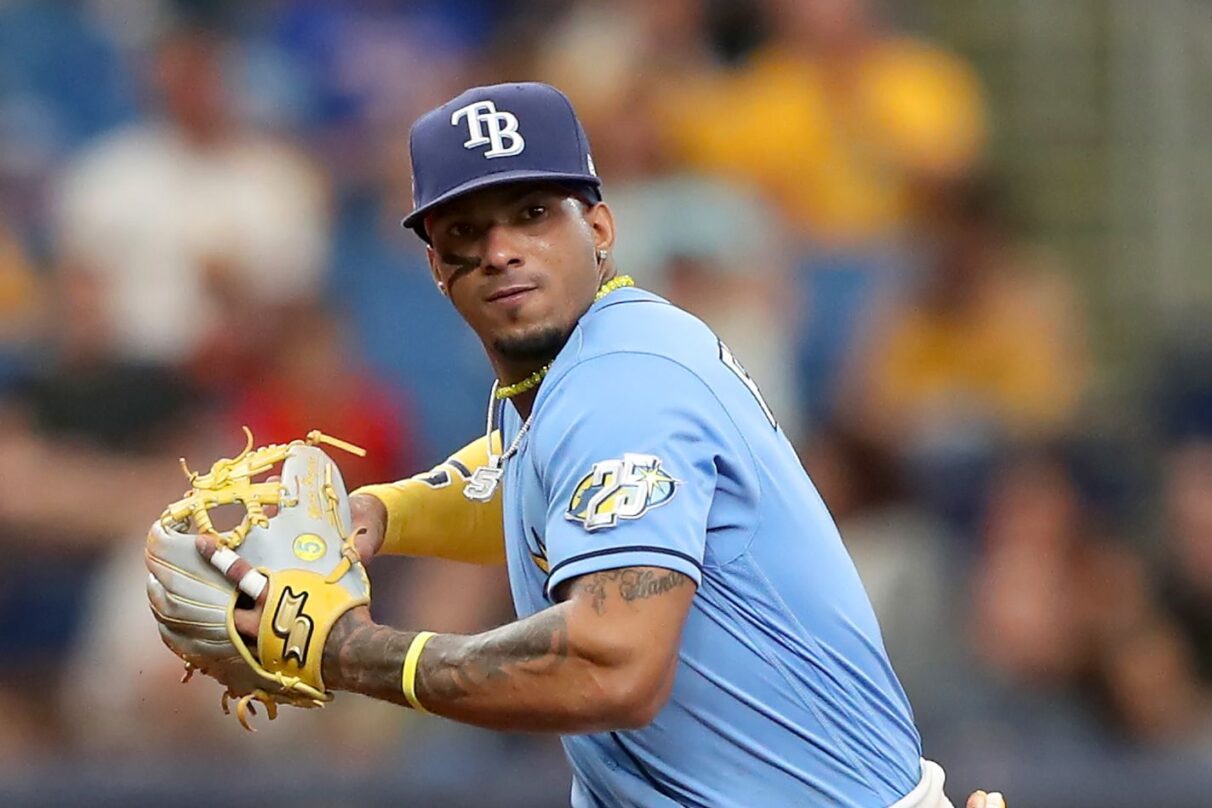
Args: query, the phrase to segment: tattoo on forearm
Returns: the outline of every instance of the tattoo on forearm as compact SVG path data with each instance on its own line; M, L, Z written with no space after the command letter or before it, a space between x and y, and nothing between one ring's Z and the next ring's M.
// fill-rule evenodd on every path
M400 689L399 676L405 654L414 634L375 624L367 615L351 611L337 621L327 642L321 673L326 685L384 698L394 698Z
M507 697L511 687L522 687L528 679L552 675L573 656L564 604L478 636L437 635L426 646L417 669L416 691L421 703L434 706L471 697L490 690ZM353 610L337 621L327 642L321 671L326 686L355 692L404 704L400 678L404 658L415 634L375 624L365 610ZM639 567L597 572L572 581L573 593L587 595L592 610L600 616L619 600L633 608L640 601L660 597L685 586L691 579L680 573L658 568Z
M490 686L498 686L518 675L547 675L560 667L570 655L569 633L565 617L557 610L549 610L478 636L438 635L426 647L417 670L416 689L422 703L434 704L466 698ZM376 624L367 616L351 612L339 620L332 630L322 664L322 675L327 686L404 704L400 678L404 658L415 634Z
M623 602L628 603L659 596L685 585L690 579L678 572L653 568L625 568L589 574L575 582L574 589L582 590L589 596L592 609L599 615L605 614L611 592L616 592Z
M520 674L543 675L554 672L569 657L569 636L566 620L558 610L548 610L521 621L473 638L439 637L430 642L418 668L417 693L422 703L466 698L490 686L498 686Z

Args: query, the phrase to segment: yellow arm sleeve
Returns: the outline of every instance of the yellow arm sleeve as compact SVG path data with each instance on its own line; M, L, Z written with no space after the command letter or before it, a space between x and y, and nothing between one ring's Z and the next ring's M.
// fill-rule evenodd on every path
M352 493L373 495L385 505L388 514L384 541L381 552L386 554L431 557L482 564L503 564L505 559L502 506L500 488L488 503L468 499L463 493L464 484L471 473L488 462L488 438L484 437L468 445L428 472L393 483L364 486ZM494 431L492 438L494 452L500 452L500 433Z

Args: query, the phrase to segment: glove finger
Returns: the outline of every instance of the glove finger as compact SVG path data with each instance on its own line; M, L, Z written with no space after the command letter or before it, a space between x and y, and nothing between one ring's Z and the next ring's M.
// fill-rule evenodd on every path
M146 588L150 609L159 623L187 636L222 641L227 640L226 612L224 608L200 602L187 600L164 588L154 576L149 575Z
M195 535L165 528L157 521L149 530L145 552L145 566L167 589L200 601L227 603L231 587L221 574L199 557L195 544Z
M210 669L217 665L235 662L243 663L243 659L230 642L210 639L191 637L174 630L160 623L158 629L162 643L177 655L199 668Z
M235 551L225 547L219 547L214 537L209 535L198 535L195 544L197 551L222 573L226 579L260 604L264 604L268 586L268 579Z

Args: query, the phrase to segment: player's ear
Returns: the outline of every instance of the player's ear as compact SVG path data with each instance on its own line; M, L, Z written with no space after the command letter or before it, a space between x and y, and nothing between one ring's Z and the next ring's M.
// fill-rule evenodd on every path
M427 245L426 250L426 254L434 283L440 293L445 297L449 297L449 290L439 271L439 259L435 251L431 245Z
M586 218L593 232L596 250L604 250L609 251L613 246L615 239L615 222L612 211L606 203L600 202L595 204L586 211Z
M592 230L599 273L603 272L615 239L615 223L612 211L606 204L599 202L586 211L586 218Z

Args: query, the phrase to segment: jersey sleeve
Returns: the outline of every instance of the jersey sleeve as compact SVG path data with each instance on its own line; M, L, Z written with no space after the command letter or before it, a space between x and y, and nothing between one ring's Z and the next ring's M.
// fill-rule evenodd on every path
M649 354L615 353L583 361L565 376L536 416L543 424L537 429L533 450L547 503L545 543L549 573L546 591L550 599L560 583L588 573L631 566L653 566L675 570L700 583L709 513L716 485L718 455L723 442L721 432L730 423L713 394L697 376L670 359Z
M428 472L392 483L364 486L351 493L373 495L383 503L388 514L383 545L380 552L384 554L440 558L477 564L500 565L505 561L501 495L499 491L486 503L464 497L463 488L475 469L488 463L488 437L483 437L468 445ZM500 453L500 432L492 432L493 452Z

